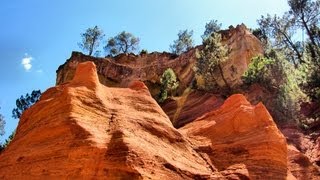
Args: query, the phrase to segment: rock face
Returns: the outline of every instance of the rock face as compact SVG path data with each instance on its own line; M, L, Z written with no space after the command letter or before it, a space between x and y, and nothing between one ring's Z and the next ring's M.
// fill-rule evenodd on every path
M164 111L169 117L174 127L179 128L190 122L191 122L205 114L219 107L223 104L224 100L220 95L207 92L203 91L187 91L180 96L174 99L170 99L163 103L161 107Z
M135 179L151 178L156 179L176 179L213 178L215 174L210 167L192 148L189 142L174 128L166 115L152 98L146 86L140 82L133 82L129 88L116 89L104 87L99 83L94 64L90 62L79 64L74 78L70 83L51 88L44 93L38 102L24 113L19 124L15 138L10 145L0 157L0 179L29 179L38 178L43 179L47 177L60 179L65 178L77 179L82 178Z
M226 80L231 87L236 87L242 84L241 77L247 69L250 62L252 58L258 55L263 55L263 48L260 41L253 35L249 31L244 24L238 26L235 28L231 28L228 30L221 31L222 37L222 41L226 44L228 48L230 53L229 52L228 58L222 65L223 72ZM216 72L215 77L219 77L217 83L221 86L225 85L219 72Z
M271 117L265 107L261 103L253 107L241 94L230 96L219 109L210 112L181 128L181 132L190 138L197 148L198 152L207 154L212 163L217 167L219 171L223 171L228 174L230 171L234 173L235 166L239 166L247 170L236 173L239 177L248 176L253 179L285 179L287 176L287 150L285 138L277 128Z
M172 68L176 74L180 82L179 88L177 92L180 94L191 84L194 77L193 67L196 61L195 53L197 48L201 48L201 45L191 50L178 56L168 53L156 53L135 55L133 54L122 54L113 58L95 58L74 52L69 60L65 64L61 65L57 71L57 77L56 84L58 85L70 81L74 75L77 64L86 61L91 61L96 64L99 77L101 83L107 86L116 87L126 87L128 83L134 80L138 80L145 83L154 97L159 93L160 77L167 68ZM223 42L230 50L229 59L222 66L224 75L226 79L232 87L237 86L242 83L241 78L242 75L245 71L252 57L263 54L263 49L261 43L255 36L250 33L244 25L239 25L235 28L233 28L221 32L223 37ZM216 72L214 76L216 77L220 86L225 86L219 72Z
M121 54L113 58L97 58L84 55L78 52L73 52L70 58L66 62L66 63L60 66L57 71L57 77L56 84L59 85L69 81L73 78L77 64L82 62L91 61L96 64L99 79L102 84L111 87L127 87L130 82L138 80L144 82L149 89L151 94L155 96L159 93L160 81L159 83L160 77L167 68L172 68L180 80L178 92L183 91L192 81L194 74L192 67L195 62L195 49L193 49L177 57L176 55L168 53L161 53L155 52L148 54L135 55L133 54Z
M319 179L320 175L320 167L319 169L320 161L320 139L319 134L315 133L312 135L314 136L302 134L304 133L296 127L292 125L288 125L281 128L282 133L286 136L288 144L288 162L289 168L294 176L300 179Z
M251 106L242 95L231 96L221 107L208 113L201 118L179 129L174 128L166 115L151 96L146 86L140 81L129 82L129 88L111 88L100 85L95 66L92 62L79 63L72 81L49 89L42 95L40 101L23 113L17 129L15 138L0 156L0 179L125 179L269 179L286 179L287 165L287 152L285 140L276 127L269 114L262 104Z

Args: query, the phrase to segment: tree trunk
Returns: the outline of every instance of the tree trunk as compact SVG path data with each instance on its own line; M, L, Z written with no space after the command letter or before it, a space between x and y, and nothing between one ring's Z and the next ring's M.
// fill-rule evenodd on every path
M294 50L297 55L300 62L301 63L305 63L305 61L304 61L302 56L299 51L295 45L287 35L285 32L280 31L283 36L285 37L286 41L289 45L290 46L291 46L293 50Z
M308 26L306 21L305 21L303 17L302 18L302 23L306 30L311 42L312 46L310 46L310 50L312 58L315 59L316 57L316 53L314 47L318 46L317 45L315 42L314 37L311 31Z
M227 87L229 92L228 93L232 92L231 91L231 88L227 82L224 76L222 68L219 62L218 66L220 73L221 76L226 86Z

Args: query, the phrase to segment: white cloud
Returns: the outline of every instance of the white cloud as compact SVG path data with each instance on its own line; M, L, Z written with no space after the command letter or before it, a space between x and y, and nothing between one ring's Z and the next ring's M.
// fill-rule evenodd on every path
M39 69L35 72L40 73L44 72L43 71L42 69Z
M30 71L30 70L32 67L31 60L32 62L33 58L34 57L28 56L26 53L25 56L21 61L21 63L26 71Z

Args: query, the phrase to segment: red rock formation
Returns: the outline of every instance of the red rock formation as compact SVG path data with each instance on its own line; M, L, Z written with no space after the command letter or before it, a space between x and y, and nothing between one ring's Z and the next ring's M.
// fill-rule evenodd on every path
M206 113L218 108L219 107L223 104L224 100L220 95L214 94L209 92L201 91L191 91L193 92L188 92L181 94L183 95L174 99L169 99L164 103L161 106L164 111L169 117L173 123L174 127L179 128L205 114Z
M155 52L150 54L143 54L139 55L129 54L122 54L113 58L95 58L74 52L69 60L65 64L61 65L57 71L56 85L62 84L71 80L74 74L77 64L86 61L92 61L96 64L100 82L105 85L115 87L127 87L128 83L134 80L138 80L145 83L154 97L159 93L159 82L161 74L168 68L172 68L177 75L180 82L179 88L177 92L180 94L190 85L194 77L193 67L196 61L195 52L197 48L202 48L200 46L178 56L168 53L159 53ZM242 84L241 77L245 71L252 57L263 54L263 50L262 46L258 39L248 31L244 24L221 32L223 36L223 43L227 45L230 50L229 59L222 65L225 78L232 87ZM215 76L220 86L224 86L224 82L223 82L219 72L215 72Z
M230 52L228 56L228 60L223 63L223 70L225 78L231 87L236 87L242 84L241 77L247 69L250 62L252 58L258 55L263 55L263 48L260 41L248 30L244 24L238 26L235 28L231 28L227 30L221 31L222 35L223 41L227 46L229 48ZM225 85L223 81L218 72L216 72L215 77L220 77L217 82L221 86Z
M102 84L111 87L127 87L129 82L138 80L144 82L148 87L152 95L156 96L159 92L160 77L167 68L172 68L178 76L180 83L178 92L183 91L192 81L194 74L192 68L195 61L195 49L193 49L179 56L168 53L161 53L155 52L148 54L137 55L131 54L121 54L113 58L98 58L87 56L77 52L73 52L70 58L67 62L59 67L57 71L57 77L56 84L59 85L69 81L73 78L75 70L78 64L82 62L91 61L96 64L99 79Z
M315 133L314 132L314 136L303 134L301 130L295 126L291 125L287 125L281 128L282 133L286 136L288 143L288 162L289 168L293 175L299 179L319 179L320 175L320 167L319 169L320 161L320 139L319 134Z
M49 89L42 95L40 101L23 113L17 129L15 138L0 156L0 179L103 179L234 179L259 179L263 178L282 179L286 177L286 146L284 138L277 129L267 111L262 104L255 107L251 106L241 95L236 95L229 98L222 107L209 113L179 130L175 129L166 115L152 98L147 88L142 82L136 81L129 84L129 88L109 88L100 84L96 72L96 68L92 62L79 64L72 81Z
M129 88L114 89L102 86L98 81L95 65L91 62L79 64L73 80L69 83L51 88L46 91L38 102L23 114L18 126L16 135L10 146L0 155L0 179L42 179L53 178L57 179L66 178L77 179L81 178L110 179L142 179L146 178L157 179L208 179L222 176L214 168L209 166L204 159L193 150L189 142L174 128L165 114L150 95L145 85L139 82L132 83Z
M247 170L239 174L239 179L243 176L248 176L253 179L285 179L287 176L287 150L285 138L277 128L271 117L266 109L261 103L253 107L243 95L239 95L233 95L227 99L223 105L218 109L208 113L196 120L180 129L185 135L189 137L198 148L198 152L206 153L214 165L221 171L229 172L236 165L240 166Z

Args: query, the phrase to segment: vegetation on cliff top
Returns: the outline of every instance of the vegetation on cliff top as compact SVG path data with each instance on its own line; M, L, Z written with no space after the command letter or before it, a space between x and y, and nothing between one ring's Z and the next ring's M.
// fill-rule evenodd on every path
M215 71L218 71L227 89L230 90L230 86L225 78L222 68L222 63L226 61L227 59L228 54L228 50L226 46L221 43L221 35L217 33L213 32L210 36L203 40L203 46L202 50L196 52L197 62L194 68L196 78L197 86L199 89L208 90L212 90L216 88L219 88L216 82L215 76L214 78Z
M132 34L128 32L123 31L114 37L108 39L107 44L104 48L105 52L110 55L114 56L123 53L127 53L136 52L137 49L138 51L139 40L140 42L139 38L136 37Z
M277 15L272 16L268 14L257 20L259 27L251 32L262 42L265 53L263 58L262 56L253 58L249 67L243 76L243 83L248 86L255 84L259 84L274 94L275 96L271 103L275 119L279 121L293 121L299 119L299 123L303 122L303 118L300 112L300 104L309 100L316 102L320 102L320 72L319 68L320 62L320 37L319 20L320 0L288 0L288 4L290 9L281 16ZM196 85L198 89L209 91L213 91L219 89L224 89L230 94L237 90L230 87L229 83L224 76L222 63L227 63L228 49L221 42L221 36L219 32L221 28L221 24L216 20L212 20L205 25L205 30L202 36L203 42L201 48L196 50L197 61L194 68L195 73ZM123 32L109 39L105 47L106 53L114 56L120 53L127 53L136 51L140 39L129 33ZM170 51L174 54L178 55L189 50L194 47L193 30L183 30L178 33L178 37L170 47ZM176 82L176 76L172 69L168 69L159 80L161 83L161 87L159 95L160 102L166 100L169 91L170 92L177 87L169 87L168 82ZM221 78L225 85L222 87L217 86L217 78ZM220 77L215 77L217 71ZM316 120L320 114L315 116ZM298 35L301 31L303 35Z

